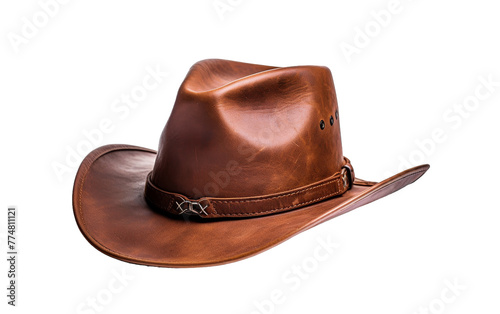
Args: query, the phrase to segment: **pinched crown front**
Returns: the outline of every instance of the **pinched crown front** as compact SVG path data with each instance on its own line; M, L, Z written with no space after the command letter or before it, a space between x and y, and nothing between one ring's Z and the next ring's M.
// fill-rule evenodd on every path
M346 164L342 152L337 101L332 77L328 67L304 66L280 68L221 60L205 60L194 64L179 90L173 110L161 136L156 162L148 180L155 189L175 194L184 199L223 198L247 198L273 195L302 189L339 175Z

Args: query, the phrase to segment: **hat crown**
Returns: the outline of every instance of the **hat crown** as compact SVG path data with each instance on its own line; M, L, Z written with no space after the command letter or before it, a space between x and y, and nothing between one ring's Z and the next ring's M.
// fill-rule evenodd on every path
M337 101L332 77L329 68L316 66L304 66L281 68L222 60L205 60L194 64L180 88L170 117L162 133L151 179L161 189L181 194L194 199L202 197L243 197L272 194L295 189L320 181L341 170L344 163L341 142Z

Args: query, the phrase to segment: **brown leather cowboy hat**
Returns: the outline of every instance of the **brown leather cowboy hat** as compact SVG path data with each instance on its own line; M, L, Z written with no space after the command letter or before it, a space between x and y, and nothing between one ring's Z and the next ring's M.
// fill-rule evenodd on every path
M132 263L169 267L192 267L222 264L242 259L264 251L309 228L392 193L415 181L427 171L428 164L406 170L379 183L356 179L350 161L343 156L339 123L340 117L331 73L327 67L305 66L282 68L220 60L204 60L193 65L181 86L170 117L161 136L158 151L127 145L108 145L96 149L85 158L79 169L74 183L73 204L77 224L88 241L100 251L112 257Z

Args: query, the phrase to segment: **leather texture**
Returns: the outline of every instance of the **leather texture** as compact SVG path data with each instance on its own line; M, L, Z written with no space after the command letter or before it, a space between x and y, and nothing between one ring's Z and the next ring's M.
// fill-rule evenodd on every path
M392 193L415 181L427 171L428 165L414 167L378 183L356 178L350 160L343 156L339 123L340 117L331 73L326 67L308 66L280 68L220 60L205 60L194 65L181 85L173 110L161 136L158 151L127 145L107 145L94 150L83 161L76 176L73 193L73 205L76 221L85 238L101 252L118 259L133 263L166 267L192 267L217 265L239 260L256 254L318 224Z
M340 171L344 163L340 133L338 108L332 76L329 68L316 66L305 66L278 68L221 60L205 60L194 65L181 86L170 117L161 136L156 160L150 180L161 190L182 194L192 199L203 197L220 197L224 198L268 195L296 189L325 179ZM322 120L325 125L324 130L319 126ZM330 125L330 117L334 117L334 124Z

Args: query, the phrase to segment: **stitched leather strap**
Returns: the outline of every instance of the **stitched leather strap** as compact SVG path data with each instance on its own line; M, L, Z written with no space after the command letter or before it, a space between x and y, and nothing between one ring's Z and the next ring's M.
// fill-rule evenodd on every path
M351 188L354 178L354 172L349 160L344 157L345 163L341 171L328 178L312 184L293 190L275 194L262 196L235 198L204 197L196 200L190 199L183 195L162 190L156 186L151 181L151 173L148 175L145 188L145 199L153 206L170 214L179 215L197 215L204 218L239 217L251 217L277 213L299 208L308 205L336 196L341 195Z

